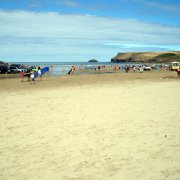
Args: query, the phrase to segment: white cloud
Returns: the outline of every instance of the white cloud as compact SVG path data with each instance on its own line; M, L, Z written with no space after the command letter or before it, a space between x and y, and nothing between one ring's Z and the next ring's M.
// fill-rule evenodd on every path
M60 59L63 61L83 60L85 61L91 57L109 61L111 57L120 51L124 51L133 50L133 44L136 51L137 47L141 47L141 51L143 51L143 47L147 50L148 47L154 47L168 49L172 47L176 49L180 44L180 28L167 26L158 24L151 24L138 21L134 19L117 19L93 16L89 15L70 14L50 13L39 13L23 11L4 11L0 10L0 58L11 58L12 60L31 59L48 60L49 56L54 60ZM113 43L122 45L122 48L108 45ZM73 60L73 54L77 58Z

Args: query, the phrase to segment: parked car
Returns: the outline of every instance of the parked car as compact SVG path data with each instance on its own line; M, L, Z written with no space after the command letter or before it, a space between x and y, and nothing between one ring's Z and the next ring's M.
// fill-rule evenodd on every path
M3 74L8 72L8 66L5 65L1 65L0 68L0 73Z
M9 66L18 67L16 68L20 71L18 72L27 72L27 68L24 66L20 64L12 64Z
M143 67L144 71L150 71L152 68L148 66L145 66Z
M8 71L8 73L19 73L21 71L15 66L9 66Z
M177 71L180 67L180 62L171 62L170 66L170 70L173 71Z

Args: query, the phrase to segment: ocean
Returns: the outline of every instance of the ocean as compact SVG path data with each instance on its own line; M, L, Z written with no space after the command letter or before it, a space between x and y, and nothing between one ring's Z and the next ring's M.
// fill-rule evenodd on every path
M95 66L100 65L111 65L116 64L117 66L117 63L105 62L9 62L12 64L17 64L30 65L39 66L37 65L48 66L52 66L50 65L57 66L70 66L74 65L76 66L85 65L83 66L90 65L97 65Z

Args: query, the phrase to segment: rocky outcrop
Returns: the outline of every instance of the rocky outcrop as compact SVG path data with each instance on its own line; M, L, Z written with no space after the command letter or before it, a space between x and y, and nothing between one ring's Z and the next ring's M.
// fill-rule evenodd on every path
M162 63L176 61L180 61L180 51L174 51L170 52L133 52L123 53L119 53L114 57L111 60L111 62L155 62L159 63L158 62Z
M98 60L94 59L92 59L87 62L98 62Z

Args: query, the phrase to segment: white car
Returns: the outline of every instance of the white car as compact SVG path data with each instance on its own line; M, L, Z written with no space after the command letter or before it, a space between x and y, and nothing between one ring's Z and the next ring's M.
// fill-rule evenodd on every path
M9 66L8 71L8 73L19 73L20 72L18 68L15 66Z
M143 67L144 71L150 71L152 68L148 66L145 66Z

